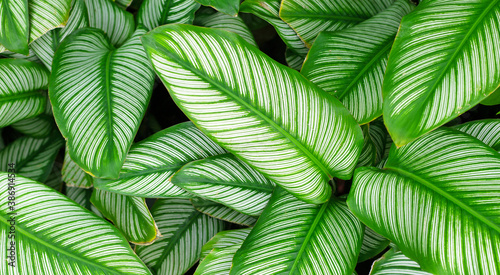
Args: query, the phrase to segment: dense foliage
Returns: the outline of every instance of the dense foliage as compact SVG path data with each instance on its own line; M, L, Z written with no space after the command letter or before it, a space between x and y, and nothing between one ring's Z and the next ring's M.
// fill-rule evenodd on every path
M0 274L300 274L500 274L500 90L500 0L295 0L0 0L0 187L0 248L6 260L0 262Z

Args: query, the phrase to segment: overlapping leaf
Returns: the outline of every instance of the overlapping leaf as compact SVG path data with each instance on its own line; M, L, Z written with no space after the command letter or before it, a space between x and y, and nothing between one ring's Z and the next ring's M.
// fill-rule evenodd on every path
M370 271L370 275L380 275L395 274L418 275L429 275L432 274L421 270L420 266L418 264L407 257L400 251L398 251L393 248L387 252L379 259L374 262Z
M212 201L199 198L192 198L190 200L195 209L209 216L225 221L232 223L248 226L253 226L257 220L257 217L247 215L239 212L221 204Z
M246 41L250 44L257 47L257 43L256 43L252 33L243 20L239 17L235 17L219 12L211 14L204 14L197 16L194 22L195 25L224 30L229 31L235 33L239 35Z
M376 168L359 168L356 172L353 185L348 200L349 208L369 227L392 241L411 259L416 260L425 271L442 274L495 274L500 272L500 262L491 259L500 254L500 217L499 213L500 189L500 154L471 136L445 128L436 130L399 149L393 145L384 170Z
M244 214L248 215L259 216L266 205L274 189L274 183L267 179L262 175L234 156L230 154L224 154L189 163L185 166L171 178L172 183L197 196L217 202Z
M205 275L212 274L216 275L229 274L232 264L232 260L236 252L241 246L243 242L250 232L251 228L244 228L246 229L229 230L220 232L216 235L208 242L203 246L200 263L194 274L204 274Z
M9 163L15 163L15 170L18 174L37 181L44 182L49 175L52 169L56 155L60 149L64 144L63 140L58 133L53 132L50 136L43 138L34 138L26 136L19 138L0 151L0 171L7 171Z
M377 233L370 228L365 226L365 229L358 259L358 262L362 262L372 258L379 254L381 252L389 245L390 241Z
M144 25L149 31L161 25L173 23L184 24L192 24L194 19L195 12L201 5L194 0L144 0L138 12L137 17L138 23Z
M395 0L359 0L355 2L339 0L283 0L281 4L280 17L294 29L308 47L312 46L315 38L322 31L336 31L353 26L363 21L384 10L392 4Z
M28 54L29 30L28 0L5 0L0 2L0 52L6 50L17 52L24 54Z
M457 1L436 0L421 2L415 11L403 18L400 29L390 55L383 84L384 104L383 117L388 130L397 146L402 146L458 116L480 102L495 90L500 85L500 41L497 30L500 25L500 1L481 0L477 1L463 0Z
M68 187L89 188L93 187L93 178L79 167L70 157L68 148L66 146L65 151L64 161L61 173L64 181Z
M218 232L224 229L224 222L210 217L194 209L189 200L183 199L158 199L152 209L152 213L160 231L162 236L153 244L146 246L137 246L136 251L139 256L154 273L160 275L179 275L183 274L199 259L201 251L203 245Z
M102 213L90 202L90 199L92 195L93 191L93 189L89 189L67 186L66 187L66 196L80 205L85 208L91 211L95 214L100 217L103 217Z
M39 38L52 29L65 26L68 20L72 0L29 0L28 3L30 36L30 43Z
M236 16L238 13L240 4L240 0L196 0L196 1L205 6L209 6L221 12L232 16Z
M8 200L9 192L1 192L0 197L0 238L3 244L9 244L9 237L11 213L15 210L15 237L17 256L15 269L7 266L7 261L3 260L0 269L0 274L39 274L49 270L61 274L152 274L132 251L127 241L122 237L120 232L107 222L97 217L66 197L51 188L23 177L17 176L14 181L16 191L14 208L9 208ZM0 173L0 182L9 183L8 173ZM6 255L8 246L4 245L0 250Z
M500 89L497 88L496 90L485 99L481 101L481 104L490 106L492 105L496 105L500 104Z
M139 28L125 44L116 50L102 31L92 28L83 28L73 33L62 42L54 58L49 93L54 112L54 116L61 132L66 139L71 158L84 170L98 177L117 178L124 161L144 114L151 95L154 75L141 44L140 36L146 33L144 29Z
M250 13L255 15L271 24L275 29L285 44L287 45L291 52L289 55L295 54L299 58L295 57L294 59L301 59L300 63L301 65L309 50L293 29L279 17L279 10L281 2L280 0L246 0L241 4L240 11L243 13ZM300 68L290 66L295 69L300 70Z
M41 114L35 117L25 119L11 124L12 128L21 133L27 135L37 138L46 137L52 132L55 127L54 119L49 115Z
M301 73L307 78L329 93L337 97L350 111L360 124L368 123L382 114L382 85L388 57L402 17L414 9L414 5L407 0L398 0L391 7L354 27L335 32L323 32L317 37L316 42L312 47L302 68Z
M453 128L470 135L480 140L487 145L491 147L496 151L500 152L500 119L486 119L484 120L480 120L468 122L460 125L454 126Z
M216 155L227 153L226 151L207 137L190 122L186 122L165 129L142 141L133 145L128 154L126 160L120 173L119 179L115 180L111 180L97 179L94 184L100 189L127 195L145 197L176 197L191 198L193 196L170 182L169 178L183 166L189 162L205 158Z
M40 91L47 89L48 85L49 75L48 71L41 65L30 61L14 59L0 59L0 127L4 127L16 122L38 115L44 111L46 102L46 98Z
M75 30L89 26L87 10L84 0L73 0L70 13L67 24L64 28L57 28L49 31L29 45L46 67L50 70L52 69L52 63L55 52L61 41Z
M135 244L150 244L154 242L159 234L156 224L145 202L144 198L132 197L118 194L97 189L94 189L90 201L94 206L121 231L127 240Z
M280 188L276 188L268 205L240 249L234 257L231 274L342 274L351 275L357 262L363 236L363 224L350 212L345 203L332 196L327 203L321 205L307 204L297 199Z
M323 203L330 197L331 191L328 181L333 176L345 179L350 178L362 146L362 132L353 118L341 103L312 84L296 71L280 64L260 52L235 34L219 30L183 25L170 25L157 28L143 37L143 42L155 69L178 106L201 130L238 157L269 178L302 200L315 203Z
M135 26L134 18L132 14L126 11L121 8L111 0L85 0L88 13L88 18L89 26L103 30L112 43L116 47L120 46L131 37L134 32Z

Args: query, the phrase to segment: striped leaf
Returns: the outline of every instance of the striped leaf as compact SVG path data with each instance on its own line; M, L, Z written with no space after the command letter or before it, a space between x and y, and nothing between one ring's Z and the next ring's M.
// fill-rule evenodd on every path
M28 118L36 116L44 111L46 102L46 98L41 91L46 90L48 86L49 74L47 70L41 65L30 61L14 59L0 59L0 128L22 120Z
M345 179L350 178L362 146L362 132L353 118L341 103L308 81L296 71L278 63L262 53L234 33L219 30L183 25L166 25L158 28L143 36L142 40L155 69L176 103L187 116L206 134L219 144L273 181L304 201L320 204L328 200L331 190L328 182L333 176Z
M309 50L294 30L285 22L279 17L279 11L281 3L281 0L246 0L241 5L240 12L253 14L266 21L273 26L280 37L290 50L301 58L305 58Z
M312 45L317 35L322 31L336 31L351 27L367 19L389 7L395 0L357 0L356 2L341 0L283 0L281 6L280 13L280 17L293 28L309 48Z
M289 48L287 48L285 52L285 58L288 66L293 69L300 71L304 62L305 58L297 54Z
M123 9L125 9L131 5L133 1L134 0L115 0L115 3L120 7Z
M192 204L196 209L202 213L215 218L232 223L247 226L252 226L256 223L257 219L256 217L243 214L239 212L221 204L211 201L199 198L194 198L190 200Z
M88 18L89 26L91 27L100 29L104 31L111 42L116 48L120 46L131 37L135 29L135 24L133 15L119 7L113 0L85 0L88 13ZM131 40L135 40L133 37ZM134 37L138 34L136 33Z
M365 226L365 229L358 259L358 262L362 262L374 257L380 253L389 245L390 241L377 233L370 228Z
M225 225L224 222L210 217L194 209L189 200L185 199L158 199L152 209L152 213L160 231L162 236L153 244L146 246L136 246L136 251L139 256L154 273L158 275L172 275L183 274L193 266L200 256L202 246L214 236L218 232L224 230Z
M28 47L29 37L29 23L28 0L2 0L0 3L0 52L7 50L27 55L29 51Z
M205 14L197 15L195 20L193 24L201 26L229 31L237 34L250 44L257 47L257 43L256 43L252 33L245 23L240 17L236 17L225 14L220 12L217 12L213 14Z
M496 90L485 99L481 101L481 104L489 106L494 105L499 105L500 103L500 89L497 88Z
M91 175L86 173L71 159L67 145L65 151L64 161L61 173L64 181L68 187L91 188L93 185L94 180Z
M485 120L480 120L468 122L460 125L454 126L453 128L470 135L480 140L487 145L491 147L496 151L500 152L500 119L483 119Z
M104 217L102 214L90 201L93 191L93 189L89 189L67 186L66 187L66 196L80 205L85 208L91 211L95 214L100 217Z
M231 274L340 274L351 275L355 268L363 236L363 224L350 212L345 203L332 196L327 203L322 205L308 204L297 199L280 188L276 188L268 205L240 249L234 257Z
M143 24L149 31L161 25L174 23L183 24L192 24L194 19L195 13L201 5L194 0L144 0L138 12L137 17L138 24Z
M384 103L383 109L384 121L396 145L402 146L458 116L480 102L495 90L500 83L500 40L496 31L500 24L500 0L480 0L476 1L466 0L451 1L443 0L434 0L421 2L414 12L404 17L389 59L383 85ZM432 21L437 24L428 24Z
M329 93L337 97L351 112L360 125L371 121L382 114L382 85L388 57L402 17L414 9L414 5L407 0L398 0L391 7L354 27L335 32L323 32L317 37L316 42L312 47L302 68L301 73L307 78Z
M392 147L384 170L364 167L357 169L348 201L349 208L368 226L378 233L394 242L409 258L418 262L423 270L436 274L496 274L500 272L500 261L492 260L493 255L500 255L500 219L498 203L500 199L500 154L473 137L451 129L444 128L436 130L401 148Z
M30 137L40 138L48 136L52 132L55 127L55 123L53 117L45 114L41 114L35 117L25 119L14 123L9 125L17 131L25 135L32 136Z
M192 195L170 182L169 178L183 166L192 161L201 159L216 155L227 153L226 151L211 140L206 136L190 122L184 122L168 128L153 135L144 140L133 145L128 154L126 160L120 173L119 179L115 180L95 179L95 186L100 189L122 194L141 197L164 198L173 197L192 198Z
M391 138L386 129L383 123L382 119L377 119L369 124L369 131L370 137L376 149L376 153L375 164L379 164L382 160L387 158L389 154L390 149L393 143Z
M39 38L49 31L55 28L59 28L65 26L68 20L72 0L29 0L28 2L30 33L30 43Z
M407 257L400 251L397 251L393 248L385 253L382 257L374 262L370 271L370 275L384 275L395 274L418 275L429 275L432 274L421 270L420 266L418 264Z
M191 193L203 198L214 201L247 215L256 216L260 215L267 203L274 189L274 183L269 180L242 161L230 154L225 154L207 158L203 160L194 161L187 164L170 179L172 183Z
M83 28L74 32L61 43L54 58L49 91L50 100L53 105L54 117L61 132L66 139L71 158L83 169L96 177L117 178L124 161L144 114L151 95L154 79L154 75L141 44L140 36L145 33L145 29L138 29L130 39L118 49L114 48L104 33L100 30L92 28Z
M377 149L375 146L374 142L373 142L370 134L370 130L368 125L363 125L362 128L363 133L364 137L364 141L360 156L358 160L357 167L364 166L371 166L375 164L377 153Z
M61 169L62 165L56 161L53 165L51 171L48 176L47 178L44 182L44 184L60 192L62 191L63 183L61 172Z
M200 262L204 261L204 260L210 253L214 249L221 249L237 245L241 246L242 242L243 242L250 232L252 228L246 228L242 229L238 229L232 230L222 231L218 233L204 245L203 245L200 258Z
M229 275L234 255L241 246L244 240L250 232L251 228L244 229L241 229L225 231L220 232L215 236L206 244L202 247L202 259L194 274L199 275L203 274L206 275L211 274L216 275L220 275L224 274ZM204 257L204 252L208 254Z
M195 0L199 3L204 6L208 6L228 15L235 16L238 14L240 4L240 0Z
M0 192L0 240L4 244L3 252L6 256L10 222L13 216L12 212L15 211L15 243L17 254L16 265L15 269L7 265L7 261L3 260L0 269L0 274L44 274L52 271L53 274L151 274L131 249L127 241L122 237L120 232L107 222L86 210L76 203L49 187L29 179L18 176L14 180L15 194L15 206L8 207L8 192ZM7 173L0 173L0 182L7 184L9 180Z
M7 171L9 163L15 163L16 167L16 173L25 177L30 178L36 181L43 182L47 179L51 171L57 154L64 143L58 133L54 132L51 135L45 138L35 138L24 136L15 140L2 150L0 152L0 171Z
M7 51L0 52L0 58L4 57L7 58L26 59L24 60L31 61L37 63L43 64L31 48L30 47L28 55L26 55L14 52L8 51ZM1 48L1 44L0 47Z
M39 38L31 43L30 47L36 54L47 68L50 70L52 69L52 63L55 52L61 41L71 33L78 29L89 26L87 10L84 0L73 0L70 13L67 24L64 28L57 28L49 31Z
M141 245L145 245L153 243L159 235L159 232L151 214L145 202L145 198L132 197L118 194L97 189L93 189L93 192L90 201L107 219L113 222L113 223L125 237L129 241L135 244Z

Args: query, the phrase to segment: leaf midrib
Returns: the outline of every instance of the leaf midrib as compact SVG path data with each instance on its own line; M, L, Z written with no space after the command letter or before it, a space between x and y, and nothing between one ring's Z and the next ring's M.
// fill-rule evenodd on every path
M327 202L323 204L316 215L316 216L303 242L290 270L287 274L295 274L293 273L297 267L306 248L307 247L312 236L315 232L318 224L322 218L325 211L329 204L331 199L327 201Z
M427 187L453 203L458 206L462 209L466 211L474 217L478 219L499 233L500 233L500 227L478 212L460 200L454 197L445 191L423 178L410 172L394 167L389 166L385 166L384 169L390 170L396 172L421 184Z
M114 49L108 52L106 57L105 64L105 77L104 81L106 97L105 101L107 114L108 119L106 124L108 136L108 141L106 144L107 151L108 161L112 161L114 159L113 154L114 138L113 123L112 118L113 120L112 100L111 89L111 77L110 73L111 67L112 57L115 51Z
M64 250L63 250L58 247L46 242L22 228L17 224L16 225L16 232L20 232L21 233L25 236L53 250L58 252L58 253L66 255L69 258L73 258L77 260L78 261L83 262L90 265L95 266L99 269L108 271L113 274L121 274L119 273L118 273L114 270L109 269L108 267L104 266L97 265L97 264L84 258L77 258L76 256L69 253ZM3 212L1 216L0 214L0 221L10 227L10 225L4 217L4 213Z
M18 93L11 95L0 96L0 104L4 102L15 101L13 100L18 100L34 96L38 97L43 99L42 90L39 90L35 91Z
M489 5L481 14L473 25L468 31L463 39L456 49L444 68L441 71L438 77L432 79L434 80L433 84L429 90L431 92L427 94L425 102L430 96L430 95L435 93L437 87L442 81L445 75L449 70L453 63L453 61L458 55L469 39L469 38L475 31L483 19L500 0L493 0Z
M212 85L216 87L234 100L242 105L262 119L266 122L281 134L289 140L315 164L316 164L327 177L332 178L327 168L322 165L320 161L311 153L298 141L289 133L282 128L276 123L263 114L261 111L251 105L243 99L234 94L230 92L231 90L226 86L218 82L211 78L207 75L203 74L203 71L200 71L189 63L180 58L177 58L177 56L167 51L162 51L162 53L177 61L181 65L188 69L196 75L210 83ZM245 57L247 61L248 58L245 51Z

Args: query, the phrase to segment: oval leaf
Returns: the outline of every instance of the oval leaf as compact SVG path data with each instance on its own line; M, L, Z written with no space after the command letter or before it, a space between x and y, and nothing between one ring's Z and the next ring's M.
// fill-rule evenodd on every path
M202 131L239 158L302 200L314 203L322 203L328 200L331 190L328 181L333 176L345 179L350 177L359 155L363 140L361 130L353 118L341 103L312 84L296 71L280 64L260 52L237 35L229 32L184 25L169 25L160 27L143 36L143 42L155 69L178 106Z
M415 262L411 260L407 257L400 251L396 251L395 249L392 249L387 252L379 259L374 262L370 271L370 275L378 275L395 274L418 275L430 275L432 274L421 270L420 266Z
M194 19L195 13L201 5L194 0L144 0L138 12L137 17L138 23L144 25L149 31L161 25L174 23L183 24L192 24Z
M27 55L29 52L28 44L29 40L29 25L28 4L28 0L2 0L0 3L0 26L0 52L2 51L1 48Z
M390 55L383 84L384 104L383 117L388 130L397 146L402 146L458 116L480 102L495 90L500 83L500 40L495 30L500 23L500 0L458 1L436 0L434 1L422 1L414 11L403 18L400 29ZM429 24L430 20L437 24Z
M145 33L145 29L138 29L131 38L122 47L115 49L102 31L91 28L84 28L75 32L64 40L59 47L54 58L49 93L50 99L53 105L54 116L61 132L66 139L71 158L83 169L96 177L117 178L122 165L143 117L151 95L154 79L154 75L141 44L140 37Z

